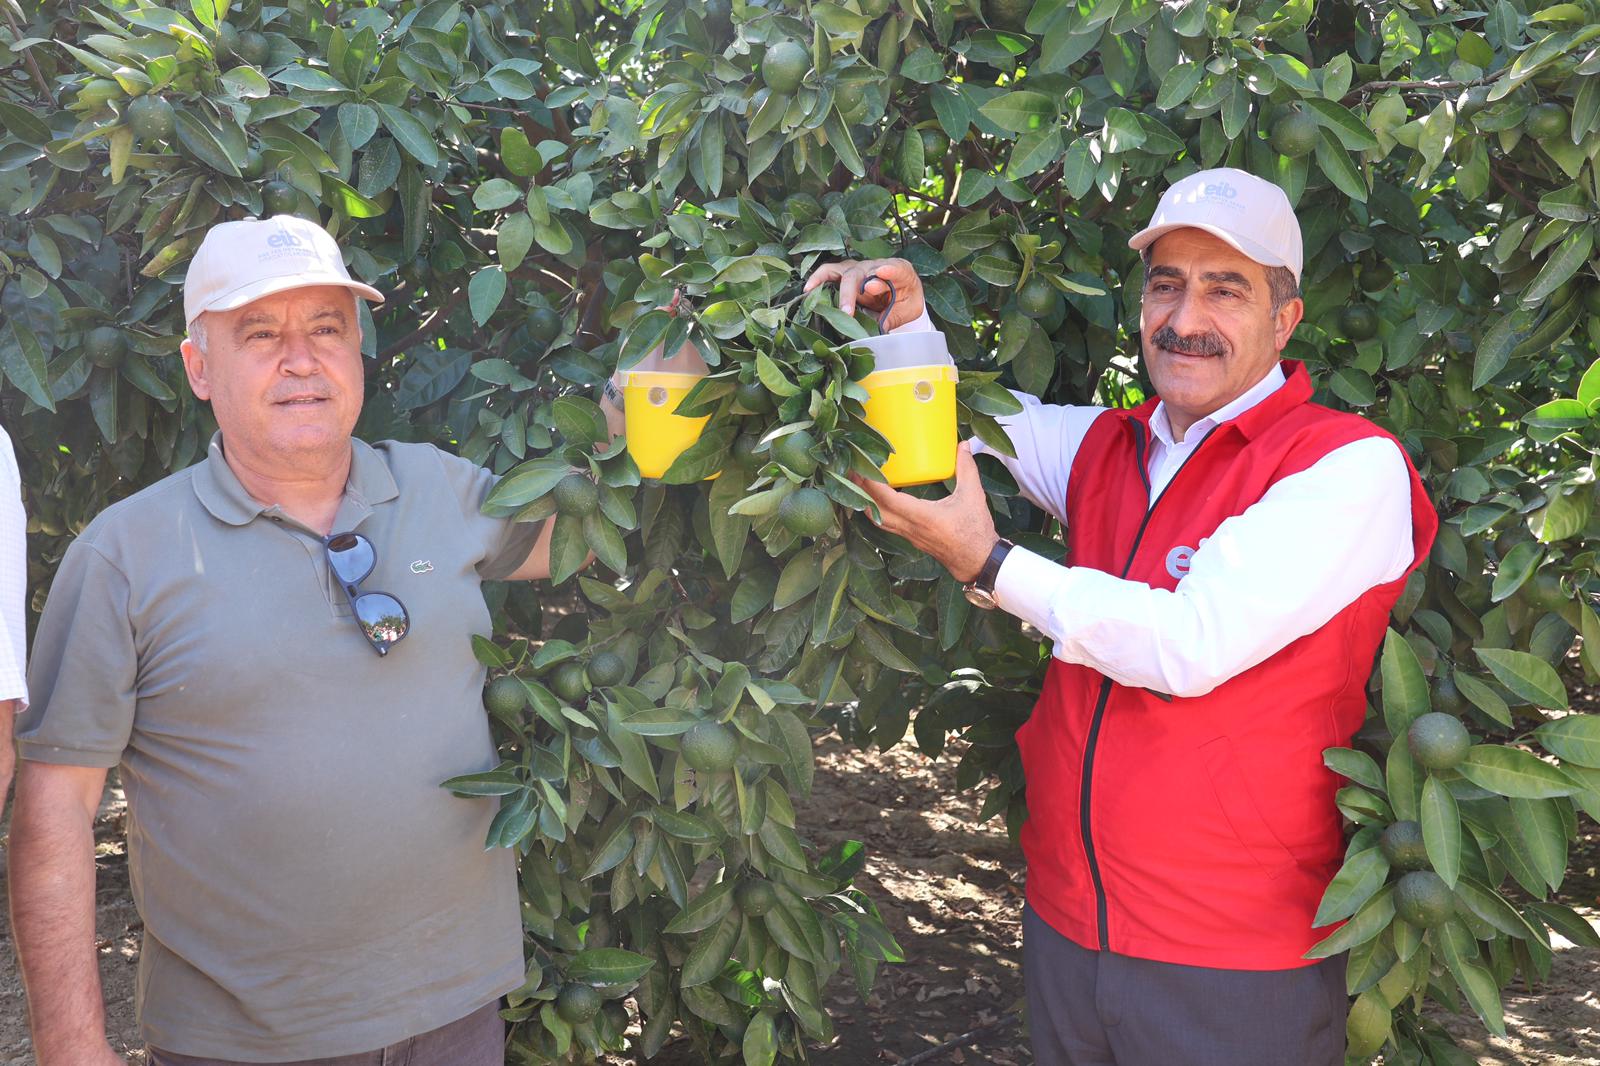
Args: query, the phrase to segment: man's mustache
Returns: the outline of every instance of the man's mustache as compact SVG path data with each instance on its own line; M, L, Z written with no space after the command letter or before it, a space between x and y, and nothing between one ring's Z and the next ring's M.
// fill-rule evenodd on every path
M1206 332L1182 336L1169 326L1162 326L1151 336L1151 343L1155 346L1173 352L1197 356L1221 356L1226 354L1227 349L1226 342L1218 333Z

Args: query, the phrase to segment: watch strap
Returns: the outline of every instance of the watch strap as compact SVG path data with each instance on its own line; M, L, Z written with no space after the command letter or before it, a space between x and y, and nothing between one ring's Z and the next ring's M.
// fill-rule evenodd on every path
M971 583L971 588L992 596L1001 566L1006 557L1014 546L1013 542L1001 537L993 547L978 574Z

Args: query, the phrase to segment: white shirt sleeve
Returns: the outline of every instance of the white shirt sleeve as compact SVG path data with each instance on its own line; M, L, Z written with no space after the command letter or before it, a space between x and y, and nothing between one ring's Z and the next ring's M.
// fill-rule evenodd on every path
M1003 609L1031 623L1052 641L1056 658L1092 667L1121 684L1187 697L1202 695L1322 626L1371 588L1402 576L1413 560L1410 478L1402 454L1390 439L1367 438L1336 449L1310 468L1280 480L1253 506L1224 522L1195 550L1188 572L1172 592L1084 567L1065 567L1020 548L1010 551L997 576L996 596Z
M25 665L26 548L25 535L26 520L21 495L20 477L9 436L0 429L0 700L20 700L25 708L27 700Z
M1013 390L1012 395L1023 405L1021 413L997 418L1018 456L1014 459L994 452L976 438L971 441L973 454L992 454L1009 470L1024 496L1037 506L1059 519L1064 519L1068 480L1075 455L1094 420L1106 410L1100 407L1047 405L1034 396ZM891 333L933 331L933 326L925 306L918 318L894 328Z

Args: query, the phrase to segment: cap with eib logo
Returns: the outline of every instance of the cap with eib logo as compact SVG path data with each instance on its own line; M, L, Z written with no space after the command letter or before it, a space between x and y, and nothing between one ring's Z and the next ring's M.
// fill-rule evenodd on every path
M1221 168L1194 172L1174 183L1162 197L1148 226L1130 239L1129 247L1142 250L1173 229L1197 228L1214 235L1261 265L1287 267L1298 282L1302 271L1304 250L1300 226L1287 196L1277 185L1236 168Z
M221 223L210 228L189 266L184 285L184 311L186 327L204 312L232 310L266 296L296 288L325 285L341 286L374 303L384 302L383 293L350 277L335 239L317 223L291 215L278 215L268 219L246 219Z

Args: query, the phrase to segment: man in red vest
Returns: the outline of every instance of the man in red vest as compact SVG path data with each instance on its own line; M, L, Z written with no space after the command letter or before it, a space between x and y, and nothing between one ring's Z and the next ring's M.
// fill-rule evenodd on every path
M1322 750L1347 743L1365 717L1364 689L1392 607L1431 545L1438 519L1399 442L1364 419L1315 404L1306 368L1279 358L1301 318L1302 238L1292 207L1279 187L1236 169L1192 173L1166 191L1149 225L1128 242L1144 256L1140 346L1158 398L1129 410L1044 405L1023 395L1023 412L1003 421L1017 458L1000 457L1028 498L1065 524L1065 559L1045 558L998 537L972 456L982 445L961 445L954 493L933 502L867 482L883 526L941 561L981 606L998 607L1030 623L1053 644L1053 658L1035 711L1017 736L1026 771L1029 817L1021 835L1028 868L1024 958L1032 1043L1041 1066L1293 1066L1343 1064L1345 1000L1343 960L1307 961L1304 953L1326 934L1311 921L1344 851L1334 775L1322 765ZM807 284L839 283L842 309L883 307L894 284L889 328L930 329L916 272L903 259L822 265Z

